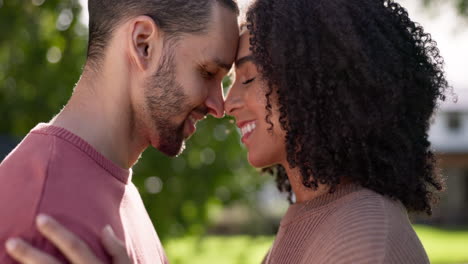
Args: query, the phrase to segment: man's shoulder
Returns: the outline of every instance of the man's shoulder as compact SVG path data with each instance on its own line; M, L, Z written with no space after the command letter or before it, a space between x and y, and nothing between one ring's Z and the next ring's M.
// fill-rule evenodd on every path
M8 155L0 164L0 192L0 197L7 195L21 196L22 195L33 195L38 192L40 192L41 187L45 180L49 161L53 147L53 139L44 135L29 133ZM14 202L14 200L8 199L6 200L10 202Z
M6 211L4 208L20 206L24 210L35 205L35 201L41 196L45 182L47 178L48 168L54 146L53 138L43 135L29 133L4 160L0 164L0 204L2 204L2 211Z
M22 141L0 164L0 209L0 225L4 231L13 228L32 225L35 212L41 200L44 186L47 177L47 168L53 144L52 139L43 135L38 135L29 133Z
M0 164L0 178L5 174L18 173L30 170L37 172L43 171L49 160L51 155L50 155L54 146L54 139L52 136L48 135L33 133L28 133L25 137L4 159ZM2 179L2 181L6 179Z
M114 200L109 193L96 192L96 189L110 188L110 183L94 180L93 175L100 172L94 171L74 157L80 154L80 151L69 144L64 144L60 138L45 133L30 132L22 141L0 164L0 214L0 224L9 223L16 226L31 225L36 214L45 211L51 210L70 217L78 217L84 212L93 215L90 208L98 209L105 209L108 202ZM107 212L103 210L99 213Z

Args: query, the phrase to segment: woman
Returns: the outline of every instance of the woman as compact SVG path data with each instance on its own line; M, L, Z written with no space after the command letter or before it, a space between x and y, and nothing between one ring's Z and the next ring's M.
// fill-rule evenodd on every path
M448 86L443 69L443 61L435 44L419 25L410 20L406 10L392 0L257 0L248 11L247 18L248 31L242 31L236 63L236 80L226 99L225 111L235 117L248 152L248 160L255 167L266 168L276 176L279 189L289 193L290 201L295 200L282 220L275 242L265 258L263 263L428 263L428 258L408 219L407 211L431 213L432 203L443 186L434 166L434 155L430 152L427 130L438 99L444 99L444 93ZM47 224L39 228L75 263L98 263L87 247L50 218ZM103 236L104 244L117 263L128 263L122 245L108 232ZM46 255L28 248L35 259L46 259ZM22 259L25 264L27 259L23 254Z

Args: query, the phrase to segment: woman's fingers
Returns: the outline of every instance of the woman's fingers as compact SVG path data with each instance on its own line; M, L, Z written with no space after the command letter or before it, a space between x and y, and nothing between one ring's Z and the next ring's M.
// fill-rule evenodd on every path
M36 222L39 231L63 253L71 263L78 264L95 264L102 263L98 259L90 249L83 241L60 224L52 218L42 214L37 217Z
M7 241L5 245L7 253L14 259L20 263L25 264L60 264L59 261L43 252L38 250L30 245L26 242L20 239L16 238L12 238Z
M108 224L103 230L101 238L102 243L109 254L112 256L114 264L130 264L131 262L129 257L127 254L125 246L123 242L117 238L111 227Z

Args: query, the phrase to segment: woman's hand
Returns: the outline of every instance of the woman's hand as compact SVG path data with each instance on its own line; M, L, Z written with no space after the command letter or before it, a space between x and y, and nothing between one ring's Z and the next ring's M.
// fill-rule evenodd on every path
M102 262L98 259L85 242L72 233L56 221L50 217L45 215L39 215L36 219L36 224L38 229L50 242L54 244L71 263L76 264L102 264ZM26 264L61 264L58 260L44 252L33 247L26 242L18 238L12 238L7 241L5 245L8 253L12 258L21 263ZM101 240L102 244L113 260L113 264L131 264L130 259L126 252L123 242L118 239L110 226L106 226L102 231Z

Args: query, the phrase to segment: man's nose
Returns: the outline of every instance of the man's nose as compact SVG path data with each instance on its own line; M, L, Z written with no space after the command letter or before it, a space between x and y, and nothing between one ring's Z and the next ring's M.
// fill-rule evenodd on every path
M216 118L220 118L224 117L224 100L222 92L222 87L221 87L216 90L216 91L209 95L207 99L205 104L208 109L208 114L210 114L214 117Z

